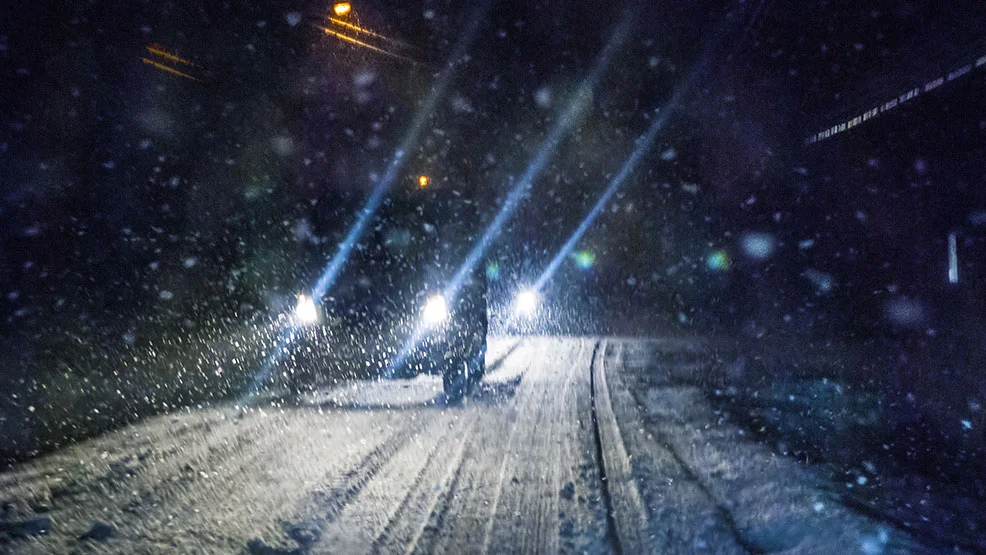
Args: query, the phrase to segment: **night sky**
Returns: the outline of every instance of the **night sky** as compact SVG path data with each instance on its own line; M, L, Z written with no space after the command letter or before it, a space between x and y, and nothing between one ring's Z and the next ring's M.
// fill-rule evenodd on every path
M583 114L572 126L487 255L499 268L493 290L503 297L536 278L618 171L659 107L674 111L656 144L576 248L593 256L587 269L572 256L546 288L567 316L551 324L557 331L620 327L624 333L647 334L665 325L717 330L752 327L786 333L853 338L954 325L953 303L981 318L983 231L984 71L981 67L882 117L814 145L803 144L808 135L986 54L976 2L950 3L946 14L933 2L800 3L796 8L770 1L605 3L494 2L463 59L448 59L477 8L469 2L355 2L358 24L396 41L377 42L402 56L389 56L327 36L328 3L213 3L131 2L23 3L0 14L0 73L4 82L0 142L0 309L7 357L21 358L58 349L60 336L102 346L151 342L162 335L236 326L281 311L297 292L312 287L387 167L443 67L454 63L453 77L392 187L412 187L419 173L478 199L488 224L568 107L621 20L630 18L629 34L608 65ZM373 271L360 265L362 243L331 293L340 311L366 297ZM143 63L155 43L195 63L187 69L195 81ZM963 255L961 292L946 287L948 232L958 231Z

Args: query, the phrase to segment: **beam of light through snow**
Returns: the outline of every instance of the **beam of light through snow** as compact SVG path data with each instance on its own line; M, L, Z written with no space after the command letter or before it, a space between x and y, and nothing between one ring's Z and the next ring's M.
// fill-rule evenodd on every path
M415 117L382 177L374 187L368 200L360 211L356 220L323 271L309 295L317 303L325 296L334 284L353 249L364 232L403 168L407 155L411 151L452 79L456 68L472 43L491 4L491 0L486 0L472 13L469 25L457 43L448 61ZM291 323L281 335L260 370L242 396L240 401L256 393L270 376L277 364L288 352L288 348L298 336L299 327Z
M635 170L645 155L650 152L657 134L665 126L670 110L666 109L656 116L647 132L638 139L636 148L607 187L596 203L562 247L556 254L542 273L533 287L534 291L541 291L557 270L563 261L569 254L603 210L607 203L624 182Z
M622 46L630 30L630 17L628 12L619 24L594 66L590 74L580 85L566 111L553 127L548 137L541 146L534 159L520 179L509 192L498 213L468 255L446 288L445 293L446 298L454 299L463 284L489 247L498 237L504 225L514 213L522 200L542 172L563 139L587 111L594 91L616 51Z
M684 83L677 87L671 98L663 108L656 111L656 116L650 127L636 142L636 147L590 211L548 265L535 283L533 291L540 292L558 269L564 260L602 212L606 204L636 168L645 155L649 153L658 134L665 126L668 120L683 100L684 96L689 93L709 62L712 50L718 41L714 39L706 48L699 63L689 74ZM592 259L587 260L578 260L579 266L585 269L592 264Z
M524 196L544 169L554 153L575 124L588 110L594 90L601 80L613 56L626 40L631 26L631 15L628 11L624 16L596 61L590 73L580 84L563 115L558 119L525 172L510 191L496 216L473 247L443 292L443 296L451 306L459 291L490 245L497 239L504 225L515 212ZM426 332L419 326L411 338L407 341L385 373L388 378L399 368L414 350Z
M353 249L387 194L403 167L407 156L433 113L440 97L443 96L459 61L465 54L475 35L490 5L488 0L474 12L471 22L465 33L456 46L451 57L412 123L399 148L395 153L384 175L376 185L353 226L340 245L338 250L329 262L312 291L312 298L321 299L331 288Z

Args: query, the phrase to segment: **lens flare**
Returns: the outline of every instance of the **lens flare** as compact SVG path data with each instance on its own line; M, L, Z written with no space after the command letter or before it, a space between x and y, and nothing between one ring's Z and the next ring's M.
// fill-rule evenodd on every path
M708 269L715 271L724 271L728 269L731 263L727 253L723 250L717 250L708 255L706 262Z
M500 269L499 264L495 261L491 261L487 263L486 270L486 275L487 279L491 280L495 280L499 278L500 274Z
M595 255L593 252L586 250L575 252L574 258L577 266L581 269L586 270L590 269L594 265Z

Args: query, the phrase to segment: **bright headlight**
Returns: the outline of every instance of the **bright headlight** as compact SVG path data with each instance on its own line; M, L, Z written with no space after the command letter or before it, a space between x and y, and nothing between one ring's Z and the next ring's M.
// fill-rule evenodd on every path
M294 311L294 317L299 324L309 325L318 322L318 313L313 299L307 295L301 294L297 296L297 304Z
M520 292L515 299L514 308L515 313L520 316L531 316L536 312L539 302L539 296L537 292L531 289L527 289Z
M450 316L450 314L446 300L442 295L438 294L429 297L424 306L422 313L422 318L425 324L432 326L436 326L446 321Z

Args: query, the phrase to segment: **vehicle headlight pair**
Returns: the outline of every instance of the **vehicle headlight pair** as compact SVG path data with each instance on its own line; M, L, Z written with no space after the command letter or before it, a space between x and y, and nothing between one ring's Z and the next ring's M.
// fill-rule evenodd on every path
M447 321L451 316L447 301L442 294L434 294L427 299L421 312L422 322L431 327L436 327ZM515 314L522 317L531 317L537 312L540 302L540 296L538 292L532 289L526 289L517 294L513 308Z

